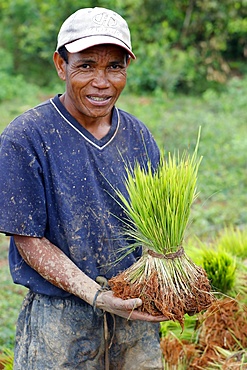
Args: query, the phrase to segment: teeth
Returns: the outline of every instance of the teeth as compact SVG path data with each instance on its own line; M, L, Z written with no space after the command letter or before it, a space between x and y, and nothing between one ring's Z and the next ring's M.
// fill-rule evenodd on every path
M95 101L104 101L108 99L106 98L100 97L96 97L90 96L90 100L91 99Z

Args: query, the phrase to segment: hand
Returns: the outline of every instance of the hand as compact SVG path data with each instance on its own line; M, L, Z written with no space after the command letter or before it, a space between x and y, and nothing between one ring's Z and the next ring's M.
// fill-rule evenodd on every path
M140 298L136 298L124 300L120 298L115 297L112 291L102 291L99 295L96 301L96 307L116 315L120 316L129 320L139 320L153 322L159 322L166 321L169 319L163 315L157 316L153 316L147 313L136 310L136 308L142 305L142 301Z

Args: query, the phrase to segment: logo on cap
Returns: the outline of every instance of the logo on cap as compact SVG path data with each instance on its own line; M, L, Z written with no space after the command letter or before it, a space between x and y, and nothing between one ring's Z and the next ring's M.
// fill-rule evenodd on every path
M116 19L115 19L110 15L104 12L99 14L98 14L93 17L93 21L98 25L106 27L117 27L117 23Z

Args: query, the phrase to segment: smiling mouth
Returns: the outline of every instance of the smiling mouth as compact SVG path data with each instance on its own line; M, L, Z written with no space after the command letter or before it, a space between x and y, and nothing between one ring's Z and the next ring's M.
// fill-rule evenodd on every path
M91 96L89 95L88 97L89 99L94 101L97 102L102 102L107 101L111 98L109 97L105 97Z

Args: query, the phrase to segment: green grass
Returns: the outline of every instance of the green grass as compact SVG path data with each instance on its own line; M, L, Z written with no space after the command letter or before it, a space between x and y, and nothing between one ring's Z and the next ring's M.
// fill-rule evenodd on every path
M7 259L8 251L8 239L1 234L0 235L0 279L1 283L0 288L0 351L6 348L13 348L14 345L15 329L16 320L18 316L23 299L24 295L27 291L24 287L17 285L13 284L9 271Z

